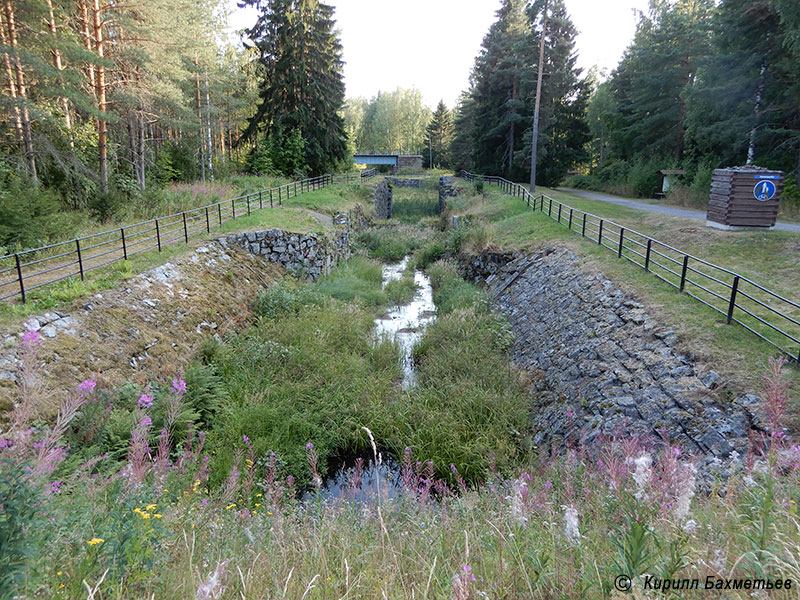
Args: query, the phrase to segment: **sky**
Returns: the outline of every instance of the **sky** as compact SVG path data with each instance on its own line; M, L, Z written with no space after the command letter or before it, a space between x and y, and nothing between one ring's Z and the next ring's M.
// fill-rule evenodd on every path
M433 108L441 98L452 109L461 91L467 88L469 75L482 40L493 20L501 0L327 0L334 8L343 47L344 71L347 97L373 97L378 91L415 87L421 91L425 103ZM566 0L570 15L579 32L577 44L579 66L587 70L595 65L609 72L616 66L635 31L634 9L647 11L648 0ZM232 9L231 28L237 30L252 24L257 16L253 9L237 9L235 0L229 0Z

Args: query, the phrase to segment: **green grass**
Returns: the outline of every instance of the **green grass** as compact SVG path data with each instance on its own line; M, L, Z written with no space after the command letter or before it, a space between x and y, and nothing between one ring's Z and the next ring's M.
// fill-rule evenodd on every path
M299 195L284 202L284 206L304 208L332 215L336 212L348 210L356 203L369 204L369 186L358 183L351 184L339 184Z
M439 319L428 328L416 353L419 369L419 385L406 393L396 385L400 377L397 347L391 342L374 343L369 339L377 309L389 303L407 302L416 290L409 270L404 278L381 289L381 263L362 257L353 257L316 284L283 283L262 294L253 307L262 318L258 325L223 343L209 344L204 351L208 365L223 381L228 399L225 416L217 420L209 440L224 473L233 461L232 447L246 434L260 454L275 451L285 461L287 473L304 478L304 444L313 442L324 467L337 456L367 452L367 441L359 427L363 424L372 430L380 446L400 457L406 444L414 447L427 459L433 460L441 474L447 474L449 464L454 462L471 482L485 476L488 454L493 448L502 469L514 465L523 450L518 434L526 427L528 404L525 391L511 371L506 354L511 338L503 321L489 313L482 293L450 271L437 279L440 295L449 299Z

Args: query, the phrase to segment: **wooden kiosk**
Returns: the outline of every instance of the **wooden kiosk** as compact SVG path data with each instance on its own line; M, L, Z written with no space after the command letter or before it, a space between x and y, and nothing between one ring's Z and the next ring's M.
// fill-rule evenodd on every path
M783 185L783 172L770 170L754 166L746 166L713 170L712 180L706 225L710 227L727 230L748 229L752 228L763 229L773 228L776 222L780 196Z

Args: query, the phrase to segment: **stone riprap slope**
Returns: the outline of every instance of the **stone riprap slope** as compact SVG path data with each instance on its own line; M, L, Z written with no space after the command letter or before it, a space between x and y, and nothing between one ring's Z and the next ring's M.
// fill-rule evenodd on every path
M719 463L735 451L743 456L748 447L750 431L758 426L758 419L750 410L760 399L746 394L726 403L722 401L721 379L716 373L698 368L691 359L676 350L677 334L655 322L641 303L633 300L600 273L588 273L579 267L578 258L566 249L543 251L534 255L501 253L483 255L473 259L468 269L472 277L488 284L496 306L509 320L517 339L513 346L513 360L518 366L539 376L535 386L539 393L533 419L536 443L557 449L572 440L588 444L604 436L635 435L660 437L663 433L689 453L702 454L701 467Z
M207 335L222 335L246 326L252 298L289 270L313 279L326 272L341 258L349 255L349 214L341 218L343 226L332 239L316 234L299 234L280 230L258 231L231 235L199 246L189 254L132 278L117 288L84 298L69 308L34 316L0 334L0 422L18 400L19 349L23 333L29 329L38 331L41 338L37 362L46 400L38 409L44 418L50 416L66 396L85 378L94 378L101 386L119 385L127 381L141 384L162 376L168 380L183 369L197 355L199 341Z

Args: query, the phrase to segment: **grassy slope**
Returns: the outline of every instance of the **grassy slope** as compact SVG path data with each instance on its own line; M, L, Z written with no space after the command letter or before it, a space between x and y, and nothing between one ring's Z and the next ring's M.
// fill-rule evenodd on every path
M555 243L566 246L585 259L585 267L599 270L633 295L643 300L662 322L675 328L683 342L684 350L696 356L745 391L751 392L759 389L767 359L775 354L774 349L739 326L725 326L722 316L669 286L630 262L617 259L613 252L579 236L540 212L532 212L519 199L504 195L495 188L490 188L485 198L469 192L454 201L455 212L472 215L488 224L490 243L505 248L538 247ZM709 230L690 219L669 218L602 202L583 199L553 191L554 199L644 233L761 282L769 282L769 287L796 298L798 280L797 259L800 252L800 235L787 232L721 232ZM793 396L800 394L800 374L797 369L790 369ZM800 426L800 405L793 408L793 428Z
M99 291L112 288L127 279L176 257L184 255L188 247L180 242L174 245L164 246L161 253L155 250L140 253L126 261L121 261L88 273L85 281L74 278L35 290L28 295L28 304L0 302L0 326L19 322L22 318L48 310L64 309L73 301ZM317 222L308 212L275 207L252 212L251 216L246 216L224 223L222 227L190 239L189 249L223 234L255 229L279 228L297 232L311 232L326 233L329 228ZM363 203L366 187L341 184L295 197L284 203L286 208L312 209L332 213L338 210L346 210L358 201ZM243 189L250 191L262 181L248 179Z

